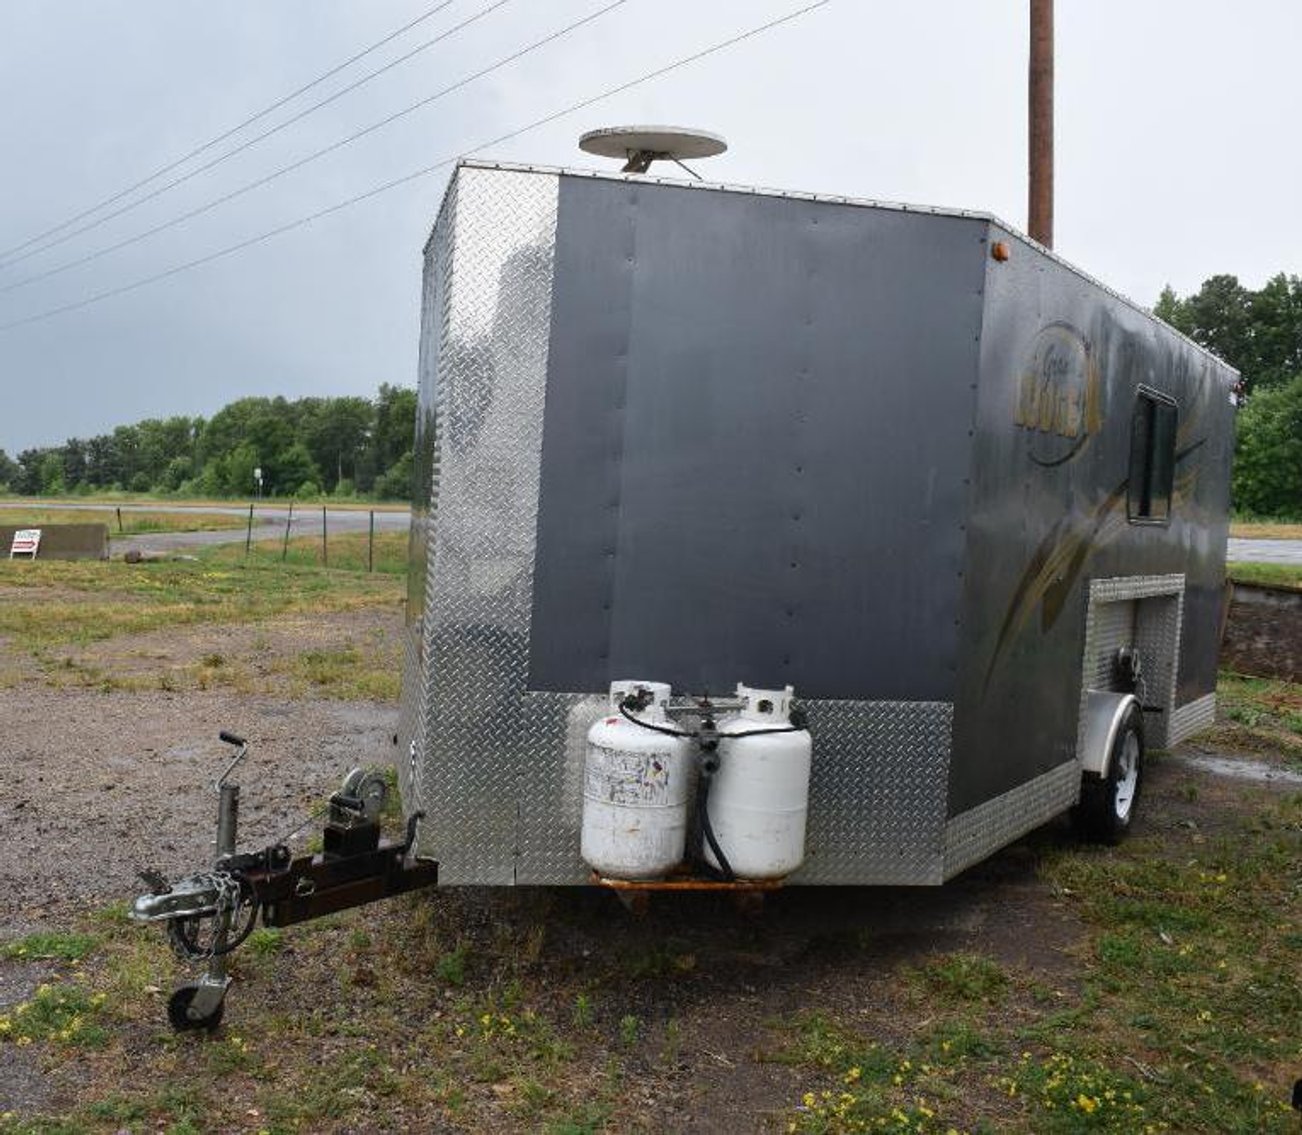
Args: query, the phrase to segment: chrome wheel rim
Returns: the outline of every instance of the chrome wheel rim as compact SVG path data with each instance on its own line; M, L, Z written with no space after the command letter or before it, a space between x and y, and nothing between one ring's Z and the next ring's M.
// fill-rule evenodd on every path
M1114 798L1114 808L1117 818L1123 822L1128 822L1133 806L1138 786L1140 757L1140 742L1135 732L1129 730L1125 737L1122 749L1117 758L1117 771Z

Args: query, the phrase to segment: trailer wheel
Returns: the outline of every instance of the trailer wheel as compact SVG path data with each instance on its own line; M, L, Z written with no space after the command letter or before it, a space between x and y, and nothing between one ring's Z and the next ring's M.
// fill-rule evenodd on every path
M168 1019L174 1030L181 1031L215 1030L221 1022L224 1010L224 999L206 1016L194 1018L189 1015L189 1008L198 990L198 985L188 984L177 989L168 1001Z
M1143 779L1144 752L1142 712L1137 705L1130 705L1118 728L1109 756L1107 776L1103 777L1088 772L1083 777L1080 801L1072 814L1078 830L1085 839L1108 844L1117 844L1129 831L1137 806Z

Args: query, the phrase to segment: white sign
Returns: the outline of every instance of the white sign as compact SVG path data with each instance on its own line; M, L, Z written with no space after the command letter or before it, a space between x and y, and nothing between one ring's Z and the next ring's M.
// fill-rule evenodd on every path
M11 545L10 559L20 555L29 556L34 559L37 554L41 537L41 529L19 529L14 534Z
M255 467L253 474L256 481L261 483L263 476L261 467Z

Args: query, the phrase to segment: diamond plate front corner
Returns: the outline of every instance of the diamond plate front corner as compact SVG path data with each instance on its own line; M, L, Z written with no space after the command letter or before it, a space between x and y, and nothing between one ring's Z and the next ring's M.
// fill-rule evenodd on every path
M548 173L461 168L451 189L429 250L437 263L433 316L437 345L430 382L433 443L430 502L424 536L425 586L411 692L417 701L412 753L414 808L424 809L417 852L439 861L441 881L453 884L510 884L516 881L523 771L542 727L523 712L557 214L558 178Z

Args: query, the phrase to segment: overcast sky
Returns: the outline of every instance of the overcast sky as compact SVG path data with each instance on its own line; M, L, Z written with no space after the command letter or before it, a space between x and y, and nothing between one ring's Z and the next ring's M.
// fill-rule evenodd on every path
M1214 273L1233 273L1253 287L1278 271L1302 272L1298 66L1302 5L1293 0L1057 0L1057 252L1147 306L1168 281L1183 295ZM624 122L690 123L725 134L732 149L701 169L717 180L985 210L1025 228L1027 0L835 0L791 24L481 153L488 157L551 165L601 165L575 149L581 130ZM55 318L0 330L0 446L11 453L153 416L209 414L240 395L372 394L380 382L415 384L421 250L448 175L442 171L222 260ZM39 254L0 269L0 324L8 324L197 258L484 143L544 115L809 2L805 0L629 0L586 26L374 134L202 216L81 267L20 287L10 287L191 210L415 102L611 1L509 0L469 27L285 130L134 210ZM141 179L432 8L435 0L243 0L4 0L0 5L0 248L9 249ZM169 177L182 174L493 4L493 0L452 0L446 9Z

